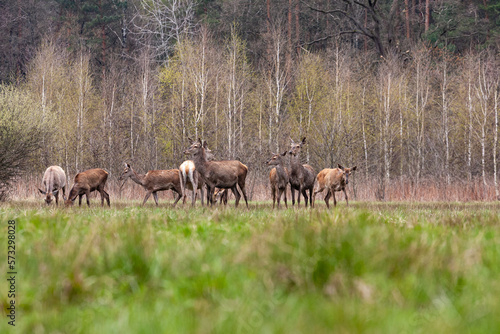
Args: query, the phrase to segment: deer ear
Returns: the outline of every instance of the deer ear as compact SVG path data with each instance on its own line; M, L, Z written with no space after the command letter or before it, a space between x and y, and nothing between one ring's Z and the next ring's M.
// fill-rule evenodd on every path
M202 145L202 141L201 138L198 138L198 143L199 141L200 145Z
M127 163L125 163L125 164L127 168L131 168L131 166Z
M302 140L302 144L305 144L306 142L306 138L305 136Z
M357 166L354 166L354 168L353 166L351 170L354 171L357 169Z
M46 195L46 192L38 188L39 192L44 195Z
M338 168L342 170L344 170L344 167L342 165L338 164Z
M203 148L208 149L208 145L207 141L203 141Z
M285 151L280 155L285 156L286 155L288 151Z
M289 138L292 144L295 144L294 140L290 137Z
M190 137L188 137L189 142L192 143L195 141Z

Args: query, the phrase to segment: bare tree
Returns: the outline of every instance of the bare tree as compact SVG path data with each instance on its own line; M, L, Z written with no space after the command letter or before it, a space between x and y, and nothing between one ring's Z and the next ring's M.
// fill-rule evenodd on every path
M192 0L140 0L139 5L136 9L137 13L133 21L136 30L139 37L138 39L141 44L149 46L153 46L155 55L160 58L164 58L170 54L173 50L175 43L180 41L184 35L189 35L193 34L197 25L195 21L195 8L196 2Z

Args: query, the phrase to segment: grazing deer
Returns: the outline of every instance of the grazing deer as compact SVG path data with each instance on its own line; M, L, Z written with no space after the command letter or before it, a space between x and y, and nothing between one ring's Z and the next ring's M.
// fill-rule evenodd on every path
M124 180L124 184L129 177L135 182L143 187L147 192L143 201L142 206L146 203L152 193L156 204L158 207L158 197L157 192L171 189L177 193L178 195L173 205L174 207L183 195L184 193L182 186L180 171L178 169L164 170L151 170L144 174L139 174L135 172L129 164L125 163L125 168L122 174L119 178L119 181Z
M201 139L193 143L192 143L190 147L183 152L187 155L192 155L196 170L198 171L207 185L208 199L211 205L213 205L214 199L213 195L216 187L226 189L231 189L236 199L235 206L237 207L241 196L237 189L237 185L239 185L244 197L247 207L248 208L247 196L245 190L245 181L248 170L247 166L236 160L216 161L208 161Z
M105 198L109 207L110 205L109 195L104 189L108 176L108 174L105 170L98 168L95 169L91 169L77 174L74 179L74 184L70 191L68 198L65 203L67 207L68 206L72 205L77 196L79 196L79 206L81 206L82 198L84 194L86 195L87 205L90 206L89 197L90 197L90 193L96 190L100 192L101 196L101 205L104 206L104 200Z
M202 207L204 204L204 189L205 183L200 176L198 171L196 171L194 163L192 160L185 160L179 167L181 174L181 180L184 191L183 200L183 204L185 204L187 198L186 189L192 190L192 206L196 205L195 204L197 192L199 188L201 196L201 201ZM213 160L214 156L211 151L206 145L204 146L207 157L207 160ZM189 138L188 139L193 143L193 139Z
M227 205L228 199L228 189L225 189L217 188L214 193L215 203L219 202L219 204L222 204Z
M335 191L343 191L345 195L346 205L348 205L348 197L346 191L346 187L349 182L349 177L351 173L357 169L357 165L351 168L345 168L338 163L338 168L331 169L327 168L322 170L317 176L317 188L314 193L314 197L316 197L316 194L323 191L325 188L328 190L326 195L324 199L327 206L329 209L329 199L333 194L334 205L335 207L337 203L335 195Z
M279 209L282 192L284 195L284 200L286 208L287 204L286 187L289 182L289 174L288 170L284 165L282 157L286 155L287 151L283 152L285 153L279 154L274 154L266 163L269 165L273 165L277 166L270 170L269 176L273 201L273 209L275 208L275 204L277 198L278 210ZM276 193L278 193L277 196L276 198Z
M57 166L51 166L46 169L43 178L43 187L45 190L38 188L39 192L46 196L45 201L48 206L52 201L52 196L55 196L56 205L58 205L59 190L62 189L63 200L66 200L65 194L66 180L66 175L64 171L61 167Z
M300 143L295 143L290 137L291 143L289 154L292 155L291 160L289 176L290 180L292 199L292 205L296 204L295 203L295 190L299 190L297 199L299 207L300 203L300 194L302 193L305 199L306 208L308 203L308 197L305 191L309 190L309 203L312 205L313 190L315 181L315 176L316 174L313 168L309 165L305 164L303 165L300 163L299 154L302 147L305 143L306 138L304 137Z

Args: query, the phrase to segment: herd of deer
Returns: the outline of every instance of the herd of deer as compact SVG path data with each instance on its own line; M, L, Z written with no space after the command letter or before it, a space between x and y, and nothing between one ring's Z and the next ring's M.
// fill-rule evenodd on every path
M195 205L197 190L200 189L202 206L204 195L204 187L207 187L207 204L213 205L218 199L226 204L229 189L234 193L236 207L241 197L238 187L242 194L248 209L248 202L245 187L245 182L248 171L247 166L236 160L227 160L217 161L205 141L198 140L194 142L191 138L191 146L183 152L191 156L193 160L188 160L181 164L179 169L163 170L152 170L145 174L137 174L129 164L125 163L125 168L118 180L123 181L122 187L129 178L143 187L147 192L143 201L143 206L152 194L157 206L158 198L157 192L171 189L177 193L174 205L183 197L183 204L186 200L186 190L190 189L192 193L192 205ZM325 203L329 208L329 200L332 195L336 207L335 192L343 191L348 206L348 198L346 190L350 175L357 167L345 168L339 164L338 168L324 169L316 175L314 169L309 165L300 163L299 154L301 149L305 143L305 137L297 144L291 139L290 150L279 154L274 154L266 163L274 166L269 175L274 209L276 201L279 209L282 193L287 208L286 188L290 183L292 199L292 205L295 205L295 190L298 190L297 202L300 206L300 194L304 196L306 208L309 203L312 208L316 194L326 189ZM104 205L104 198L110 204L109 195L104 189L109 173L99 168L91 169L77 174L74 179L74 184L66 198L65 194L66 182L66 174L60 166L50 166L45 172L43 179L44 190L38 189L45 196L45 203L50 204L54 196L57 206L60 190L67 206L72 205L78 195L80 207L83 195L86 195L88 207L90 193L97 190L101 196L101 205ZM290 168L285 167L283 157L287 154L291 155Z

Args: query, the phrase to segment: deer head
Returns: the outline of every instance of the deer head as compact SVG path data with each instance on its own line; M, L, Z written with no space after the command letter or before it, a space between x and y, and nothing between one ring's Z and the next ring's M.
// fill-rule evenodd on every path
M129 177L133 175L133 170L129 164L128 163L124 163L125 166L123 171L118 180L120 181L125 180Z
M345 184L347 185L349 181L349 177L351 173L357 169L357 166L355 166L351 168L344 168L342 165L338 164L338 168L343 171L345 180Z
M53 200L53 196L56 196L59 190L58 189L54 190L51 192L47 193L47 192L42 190L39 188L37 189L44 195L46 195L45 200L46 204L49 205L50 205Z
M199 155L202 151L203 147L204 149L201 139L196 140L198 141L192 141L192 142L189 148L184 151L184 154L187 155ZM206 145L206 142L205 143Z
M304 137L300 143L295 143L291 137L290 140L291 142L290 146L290 150L288 153L294 156L296 156L300 151L302 147L305 143L306 142L306 138Z
M286 155L287 153L287 151L285 151L281 154L274 154L273 152L273 156L267 161L266 162L267 165L278 165L282 163L281 157Z

